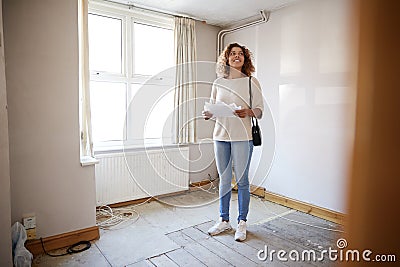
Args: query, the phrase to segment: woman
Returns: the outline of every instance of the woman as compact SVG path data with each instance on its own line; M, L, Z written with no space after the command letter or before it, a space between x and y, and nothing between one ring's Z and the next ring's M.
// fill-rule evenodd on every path
M233 43L228 45L220 55L217 66L217 73L220 77L213 82L210 102L213 103L223 102L229 105L233 103L240 108L234 112L234 116L228 117L216 117L216 122L213 134L214 147L217 169L220 177L219 192L220 218L218 222L207 231L211 235L216 235L232 228L229 222L229 212L231 193L232 169L233 169L238 187L238 210L239 208L238 225L235 234L235 241L244 241L246 238L246 224L249 207L250 195L248 174L253 148L251 129L251 117L261 118L263 111L263 99L259 83L256 78L250 76L255 70L252 62L251 53L247 48L236 43ZM207 120L213 118L213 114L208 111L203 111L203 118ZM252 107L250 110L249 103L250 99L249 90L249 81L251 81L252 101Z

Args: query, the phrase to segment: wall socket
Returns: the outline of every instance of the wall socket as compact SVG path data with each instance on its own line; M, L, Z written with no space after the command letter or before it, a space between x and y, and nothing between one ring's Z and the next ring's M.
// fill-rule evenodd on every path
M23 224L25 228L25 229L29 229L36 228L36 218L33 214L33 216L25 217L23 219Z
M36 239L37 235L36 237L36 228L31 228L33 229L28 229L26 230L27 236L27 240L31 240Z
M36 237L36 216L33 214L22 217L24 218L23 219L23 224L27 234L27 238L28 240L35 239Z

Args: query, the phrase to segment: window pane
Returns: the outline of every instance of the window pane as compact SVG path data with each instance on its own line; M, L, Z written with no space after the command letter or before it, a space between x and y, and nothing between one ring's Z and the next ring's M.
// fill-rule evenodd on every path
M134 24L134 74L153 75L173 66L174 62L174 35L173 30L166 29L135 23Z
M122 20L120 19L102 16L101 15L89 14L88 20L89 38L89 66L90 70L95 71L101 71L117 73L122 73Z
M117 140L123 140L124 126L126 111L126 88L125 84L121 83L97 82L90 82L90 88L92 124L92 133L94 142Z
M171 140L172 118L174 107L174 90L169 90L169 86L150 85L148 84L131 84L130 93L131 96L128 101L129 109L127 113L127 139L137 140L150 139L157 139L160 141L163 139Z
M172 122L174 107L174 91L170 90L169 92L160 96L153 105L153 106L147 118L145 129L145 138L162 138L164 139L169 138L173 135L171 134L172 126Z

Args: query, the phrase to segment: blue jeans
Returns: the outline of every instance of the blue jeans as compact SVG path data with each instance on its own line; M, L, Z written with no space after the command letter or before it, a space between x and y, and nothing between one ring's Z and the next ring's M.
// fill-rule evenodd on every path
M239 210L238 221L242 220L246 222L249 209L250 195L248 174L253 148L252 140L248 141L214 141L214 148L216 159L216 164L220 179L219 188L220 214L221 219L229 222L229 213L231 194L232 168L235 174L236 182L238 186L238 206Z

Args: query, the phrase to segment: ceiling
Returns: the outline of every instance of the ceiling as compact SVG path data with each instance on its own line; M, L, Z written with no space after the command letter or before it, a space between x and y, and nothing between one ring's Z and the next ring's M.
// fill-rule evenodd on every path
M298 1L298 0L226 0L107 0L110 1L160 11L177 15L192 17L198 20L204 21L208 24L225 27L235 24L240 21L258 17L261 10L269 11L273 11Z

